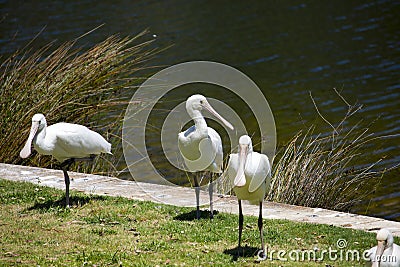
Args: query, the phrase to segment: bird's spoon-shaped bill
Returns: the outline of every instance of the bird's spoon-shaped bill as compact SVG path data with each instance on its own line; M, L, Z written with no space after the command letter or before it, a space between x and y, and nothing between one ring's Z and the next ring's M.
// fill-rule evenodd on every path
M212 114L220 120L223 124L229 128L229 129L234 130L234 128L231 123L230 123L225 119L218 113L217 113L207 101L206 101L204 102L203 103L203 107L209 111Z
M239 161L239 165L238 169L237 174L234 180L234 186L236 186L240 187L245 185L246 184L246 180L244 170L245 165L247 157L247 145L244 145L240 144Z
M31 153L31 148L32 142L35 136L39 126L39 122L33 122L31 128L29 136L26 142L24 147L23 148L20 152L20 157L23 158L28 158Z

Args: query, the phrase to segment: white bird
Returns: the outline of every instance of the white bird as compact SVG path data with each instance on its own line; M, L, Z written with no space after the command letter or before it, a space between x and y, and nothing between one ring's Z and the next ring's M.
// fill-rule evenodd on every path
M241 201L243 200L247 200L254 205L259 205L259 212L258 225L260 236L263 255L259 254L260 257L265 257L263 234L262 203L266 194L269 190L271 177L271 169L269 160L267 156L253 151L252 142L250 136L244 135L239 138L238 153L231 154L229 160L226 173L234 186L233 189L238 199L239 209L239 230L238 253L241 245L241 238L243 226L243 217Z
M212 194L213 190L212 185L212 173L222 173L223 155L222 141L218 133L212 128L208 127L206 121L201 112L204 108L207 110L220 120L224 125L233 130L233 126L213 109L204 96L196 94L189 97L186 102L186 109L189 115L194 120L194 125L189 128L185 131L178 134L178 145L186 166L190 172L207 171L211 172L209 187L210 205L210 218L213 218L213 213ZM196 176L194 176L194 184L195 188L197 209L196 212L196 218L200 219L199 200L199 196L200 190L198 181Z
M27 158L31 153L31 146L32 144L39 154L46 155L51 155L60 162L64 175L66 187L66 206L69 207L69 190L70 180L67 171L71 164L76 160L88 160L93 159L96 154L105 153L111 154L111 144L106 141L101 135L93 131L82 125L66 123L57 123L47 127L47 123L44 114L35 114L32 118L32 124L29 136L25 145L20 153L20 158Z
M376 237L378 245L374 247L369 250L367 255L369 259L366 265L368 266L381 267L400 267L400 246L394 243L394 239L392 234L388 229L382 228L384 229L379 230Z

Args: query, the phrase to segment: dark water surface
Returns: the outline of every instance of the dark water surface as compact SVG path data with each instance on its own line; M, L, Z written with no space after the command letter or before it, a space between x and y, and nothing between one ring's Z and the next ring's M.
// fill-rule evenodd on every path
M332 89L337 88L350 103L361 103L364 107L353 121L374 122L369 129L377 135L398 135L400 131L400 5L398 1L229 1L42 1L0 1L0 55L6 55L23 46L45 27L42 33L33 44L39 47L54 40L60 43L73 39L101 24L106 25L82 39L82 45L93 45L111 34L134 35L146 28L152 32L146 38L155 40L153 46L160 47L173 46L155 57L149 64L167 66L191 60L209 60L228 64L247 74L263 91L269 102L275 117L279 144L285 144L298 130L307 128L314 123L318 125L317 132L327 133L330 129L316 113L309 94L311 92L325 117L334 124L339 122L346 112L346 106ZM385 175L371 202L356 207L354 211L400 221L400 174L398 170ZM360 164L384 157L378 168L388 168L400 162L399 147L400 137L382 139L360 155ZM160 107L170 109L193 93L198 92L223 100L232 107L240 106L238 99L222 89L196 85L182 90L173 90L164 100ZM256 132L256 125L249 112L242 112L250 133Z

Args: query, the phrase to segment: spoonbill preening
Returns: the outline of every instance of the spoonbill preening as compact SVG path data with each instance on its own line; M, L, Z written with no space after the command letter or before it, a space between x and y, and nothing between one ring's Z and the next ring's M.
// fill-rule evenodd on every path
M379 230L376 237L378 244L374 247L369 250L367 256L370 258L366 265L376 267L400 267L400 246L394 243L394 239L392 233L388 229L384 228Z
M81 125L68 123L57 123L47 127L47 123L44 114L35 114L32 118L32 124L29 136L25 145L20 153L20 158L27 158L31 153L31 146L32 144L39 154L46 155L51 155L61 163L61 169L63 170L66 188L66 206L69 207L69 191L70 179L67 172L71 164L75 161L88 160L92 160L94 156L103 153L111 154L111 144L106 141L101 135Z
M213 210L212 195L213 193L212 178L213 173L222 173L223 155L222 141L218 133L212 128L207 126L207 124L201 112L205 108L231 130L234 129L232 125L214 110L203 95L196 94L189 97L186 102L186 110L194 122L194 125L182 132L178 134L178 145L186 166L190 172L207 171L211 173L209 186L210 206L210 218L213 218ZM196 214L196 218L200 219L199 198L200 189L197 177L194 175L194 182L196 197L196 203L197 207Z
M265 257L265 250L263 234L262 203L270 187L271 171L270 163L267 156L253 151L252 142L250 136L244 135L239 138L238 153L231 154L229 160L227 168L227 174L229 178L233 183L234 187L233 189L238 199L239 209L239 229L238 254L241 244L241 238L243 226L242 200L248 200L250 204L259 205L259 211L258 226L260 235L262 250L263 254L258 256Z

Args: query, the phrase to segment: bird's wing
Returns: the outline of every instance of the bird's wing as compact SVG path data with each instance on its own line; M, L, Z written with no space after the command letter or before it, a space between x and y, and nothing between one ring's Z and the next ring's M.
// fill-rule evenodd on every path
M217 169L218 169L221 171L222 171L223 165L223 152L222 141L220 136L213 128L209 127L208 128L208 135L212 145L213 149L215 152L215 157L214 161L216 165Z
M191 172L204 171L208 169L214 162L215 158L215 151L212 143L210 138L204 138L200 140L189 140L189 142L178 142L178 145L186 166L189 170Z
M227 178L231 181L233 185L234 179L236 176L237 171L239 163L238 155L237 153L233 153L229 155L229 160L226 168L224 174L229 177Z
M251 174L251 179L248 190L251 193L255 191L265 182L270 183L271 170L269 161L267 156L266 155L255 152L253 152L251 166L246 166L246 171L250 176ZM247 170L248 167L251 169Z
M53 125L52 125L47 128L47 133L53 136L56 140L58 146L70 157L84 157L88 156L92 154L99 154L103 152L107 153L111 153L111 145L99 134L91 130L84 126L76 124L64 123L58 123Z
M400 264L400 246L396 244L393 244L393 254L391 255L395 256L395 261L398 265L396 266L399 266Z
M203 138L199 143L198 150L199 148L200 154L201 154L199 158L192 162L191 163L193 167L196 171L203 171L208 169L214 163L216 155L215 156L215 151L213 145L213 144L209 138Z
M185 162L190 161L194 161L198 159L201 155L199 149L199 141L193 138L191 138L192 133L196 130L194 125L185 131L178 134L178 144L179 150Z
M221 139L216 131L211 128L208 128L208 136L199 140L197 138L193 138L192 134L195 132L195 126L192 126L187 130L178 134L178 146L181 153L183 157L186 166L191 172L209 170L215 172L222 172L222 163L223 159L222 144Z

